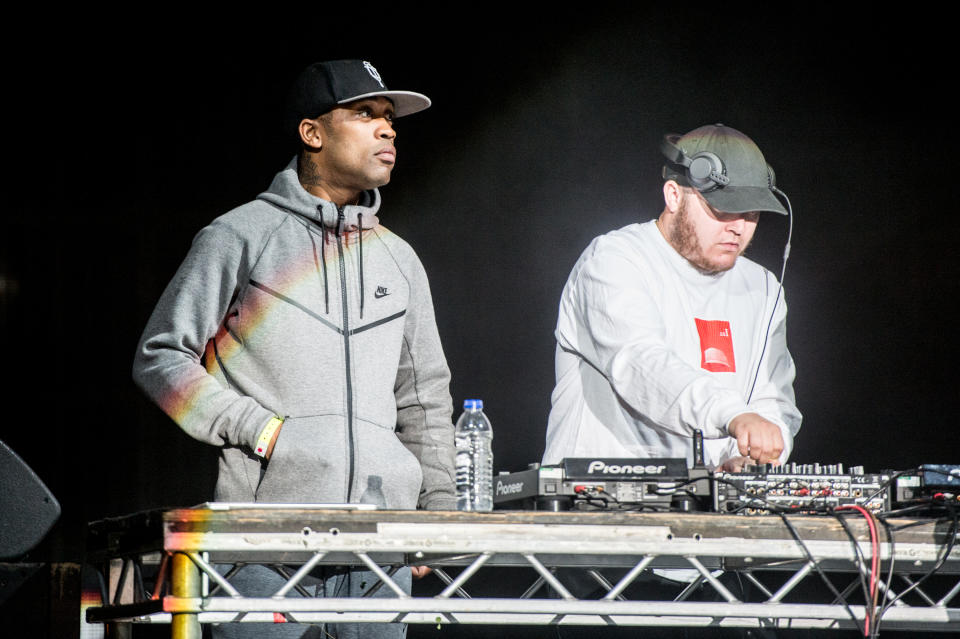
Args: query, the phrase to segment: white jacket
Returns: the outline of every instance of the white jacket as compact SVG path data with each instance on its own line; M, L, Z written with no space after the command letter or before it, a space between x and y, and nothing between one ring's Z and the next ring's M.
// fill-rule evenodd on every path
M714 275L702 274L672 248L652 221L625 227L594 239L575 264L562 293L556 332L556 386L553 393L543 464L556 464L566 457L682 457L692 463L692 430L701 429L705 439L705 461L711 468L738 454L736 441L728 436L727 424L740 413L755 412L781 426L785 447L780 461L787 460L802 417L796 407L792 384L796 370L786 344L786 305L782 295L774 310L779 286L774 274L742 256L729 271ZM746 403L762 356L751 401ZM774 315L765 350L764 344L772 311Z

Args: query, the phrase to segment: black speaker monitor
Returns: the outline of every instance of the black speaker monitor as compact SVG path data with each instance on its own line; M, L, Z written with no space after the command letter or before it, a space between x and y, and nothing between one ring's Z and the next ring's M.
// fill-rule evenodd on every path
M58 501L26 463L4 443L0 440L0 559L12 559L24 555L41 541L60 516L61 510Z

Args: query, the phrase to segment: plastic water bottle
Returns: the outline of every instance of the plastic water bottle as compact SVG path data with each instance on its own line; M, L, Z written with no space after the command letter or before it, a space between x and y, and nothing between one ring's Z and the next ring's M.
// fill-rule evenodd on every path
M380 508L386 508L386 504L385 497L382 491L382 477L378 475L369 475L366 489L361 497L360 502L364 504L372 504Z
M464 411L457 422L455 432L456 454L456 480L457 506L459 511L491 511L493 505L492 484L493 466L492 443L493 434L491 425L483 411L483 401L478 399L466 399L464 403Z

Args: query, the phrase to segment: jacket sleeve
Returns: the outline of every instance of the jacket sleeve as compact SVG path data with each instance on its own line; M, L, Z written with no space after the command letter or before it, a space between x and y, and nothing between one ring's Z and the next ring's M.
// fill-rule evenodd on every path
M395 394L397 406L397 431L399 439L420 461L423 477L419 501L419 508L433 510L452 510L456 508L454 485L454 431L452 421L452 400L449 392L450 374L442 349L436 324L432 299L426 274L418 259L408 275L411 291L406 315L402 349L395 384Z
M665 318L650 292L647 278L657 276L644 271L633 259L615 250L605 250L588 258L563 293L557 336L561 347L576 352L605 376L628 410L642 415L657 428L686 437L692 436L693 429L700 428L706 438L716 439L728 437L727 426L735 416L752 410L739 391L720 384L712 374L687 363L666 340Z
M207 372L202 360L207 347L219 330L239 284L246 282L250 263L255 257L236 232L222 221L216 220L196 236L188 254L162 295L149 320L138 345L133 366L134 381L156 404L192 437L216 446L227 445L253 447L260 432L274 414L254 400L227 387Z

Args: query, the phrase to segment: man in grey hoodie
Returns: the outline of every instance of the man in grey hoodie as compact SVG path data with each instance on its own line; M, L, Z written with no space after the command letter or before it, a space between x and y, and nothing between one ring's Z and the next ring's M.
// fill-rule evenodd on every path
M290 96L288 129L298 137L301 151L258 198L219 217L197 235L188 254L154 310L138 347L133 369L135 382L188 434L221 449L215 499L224 502L325 503L368 503L391 509L455 509L452 409L448 370L439 339L427 277L412 247L378 223L379 187L388 183L396 158L394 119L429 107L430 99L418 93L388 90L374 67L364 60L341 60L312 64L299 75ZM360 596L378 581L354 571L315 581L317 595ZM245 595L270 596L281 578L265 567L250 565L230 581ZM232 624L219 628L219 636L266 636L261 624ZM293 624L272 625L269 636L302 637L319 630ZM397 636L402 624L363 627L363 636ZM357 625L326 629L343 637L359 633ZM399 578L409 584L408 571Z

